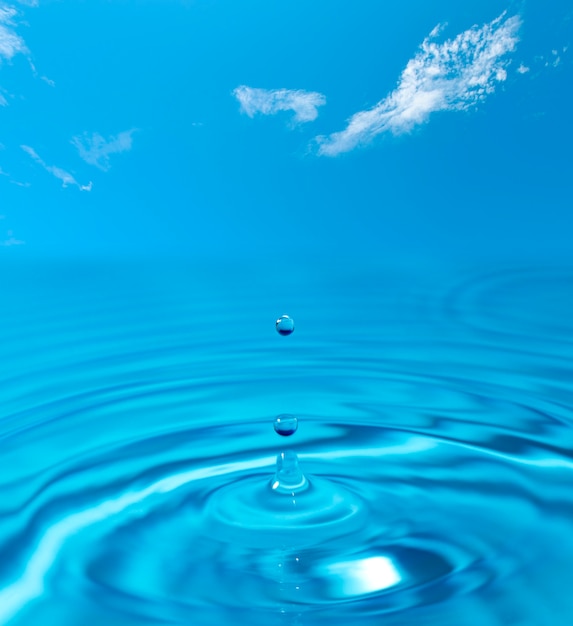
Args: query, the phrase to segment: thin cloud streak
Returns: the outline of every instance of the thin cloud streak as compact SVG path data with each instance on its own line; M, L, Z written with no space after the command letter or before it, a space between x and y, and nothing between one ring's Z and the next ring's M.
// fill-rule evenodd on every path
M318 115L318 107L326 105L326 99L324 95L318 92L309 92L302 90L295 90L281 89L269 90L241 85L232 92L241 105L241 110L252 118L256 114L272 115L282 111L293 111L295 114L293 118L295 122L309 122L315 120Z
M7 178L10 183L21 187L28 187L31 185L28 183L24 183L17 180L12 177L9 173L5 171L0 166L0 176L3 176ZM4 219L4 216L0 215L0 219Z
M82 185L76 181L72 174L56 166L50 166L45 163L32 147L21 145L21 148L35 161L47 171L57 178L62 181L62 187L75 186L81 191L91 191L92 187L92 183L91 181L86 185Z
M423 42L418 53L409 61L400 78L396 89L372 108L354 114L349 120L346 129L327 136L319 136L315 140L318 144L318 155L334 156L368 143L378 135L389 132L395 135L406 133L427 121L431 113L439 111L459 111L468 109L482 101L495 90L496 86L507 79L508 54L514 50L518 41L517 33L522 22L518 16L506 17L505 13L480 28L475 26L440 44L433 41L443 28L438 25Z
M136 129L131 129L110 137L106 140L103 136L98 133L94 133L90 136L87 132L81 136L76 136L70 141L78 150L80 157L87 163L95 166L106 172L110 167L109 159L110 155L125 152L131 150L133 141L132 136Z

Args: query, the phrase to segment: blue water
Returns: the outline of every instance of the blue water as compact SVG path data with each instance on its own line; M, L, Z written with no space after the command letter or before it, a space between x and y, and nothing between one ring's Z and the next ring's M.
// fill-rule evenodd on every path
M272 268L206 268L175 265L52 265L8 268L2 276L1 344L2 348L0 514L0 624L72 626L162 624L342 625L539 626L573 624L571 584L573 492L573 268L512 267L427 270L387 268L356 271L319 265L278 275ZM280 438L272 426L277 415L297 416L298 431ZM287 311L296 322L296 332L282 338L275 330L275 320Z

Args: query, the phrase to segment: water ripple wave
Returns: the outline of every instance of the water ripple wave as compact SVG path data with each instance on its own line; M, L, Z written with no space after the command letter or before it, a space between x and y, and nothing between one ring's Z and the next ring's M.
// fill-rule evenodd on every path
M463 277L416 278L388 273L332 283L321 275L293 276L277 286L264 273L242 281L221 273L206 278L188 269L164 267L105 272L97 269L20 271L4 278L4 291L12 295L1 313L3 349L0 436L4 462L0 482L0 624L23 626L34 624L257 624L405 624L473 626L571 624L573 604L567 589L573 548L571 535L573 451L571 363L572 275L568 270L507 271ZM276 457L292 448L307 479L304 490L274 493ZM301 427L292 438L279 438L271 427L275 414L296 414ZM284 339L274 332L274 318L290 312L298 324L293 335Z

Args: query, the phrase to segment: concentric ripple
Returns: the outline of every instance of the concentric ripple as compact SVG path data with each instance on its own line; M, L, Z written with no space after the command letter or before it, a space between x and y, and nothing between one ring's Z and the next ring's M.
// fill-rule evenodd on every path
M297 313L297 332L284 341L272 328L283 298L253 282L251 291L232 291L228 277L189 285L188 275L174 272L169 283L135 284L128 272L114 277L96 275L88 286L81 280L48 293L46 316L34 309L30 278L14 282L12 303L3 313L5 353L13 357L3 371L1 436L4 463L0 507L0 624L114 625L159 624L347 625L538 626L573 623L573 600L569 592L572 557L573 395L565 355L554 351L556 333L549 333L544 351L544 313L519 313L530 324L511 340L477 342L471 309L468 289L429 303L429 286L385 277L384 289L368 290L352 279L340 295L301 279L280 288L290 294L289 309ZM290 437L279 437L272 426L277 415L297 416L299 429ZM322 325L325 298L338 331L334 336ZM518 314L498 298L497 320ZM419 300L433 315L413 315ZM376 311L369 323L364 311Z
M550 269L536 268L499 271L464 281L449 294L447 305L452 314L477 330L500 336L504 335L520 340L526 345L542 344L546 347L555 349L555 343L562 348L563 344L570 350L573 338L573 270L569 268Z

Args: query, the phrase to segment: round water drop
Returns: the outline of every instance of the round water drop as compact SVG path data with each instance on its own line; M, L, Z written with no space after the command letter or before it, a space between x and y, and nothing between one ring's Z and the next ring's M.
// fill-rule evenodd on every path
M295 433L298 427L298 421L296 417L292 415L288 415L284 414L277 417L274 422L274 428L277 433L282 436L289 436Z
M286 336L291 334L294 330L294 321L291 317L287 315L283 315L276 320L276 326L277 332L281 335Z

